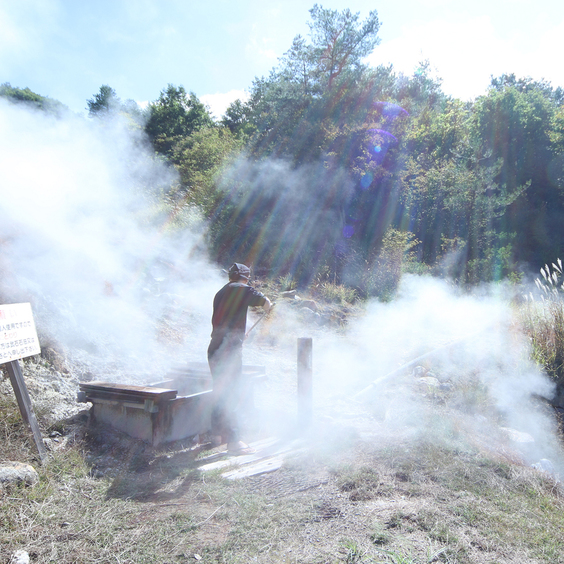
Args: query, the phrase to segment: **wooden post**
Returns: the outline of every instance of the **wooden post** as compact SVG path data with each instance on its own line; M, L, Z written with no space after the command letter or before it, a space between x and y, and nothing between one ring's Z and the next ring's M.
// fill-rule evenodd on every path
M32 406L31 401L18 360L14 360L5 364L13 387L22 417L25 422L31 429L36 446L42 462L46 458L47 454L42 437Z
M298 357L297 361L298 365L298 424L301 429L309 427L312 417L312 338L298 338Z

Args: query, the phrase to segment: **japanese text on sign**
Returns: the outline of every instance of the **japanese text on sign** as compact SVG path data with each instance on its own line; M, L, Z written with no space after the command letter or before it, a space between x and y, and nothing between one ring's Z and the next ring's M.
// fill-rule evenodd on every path
M27 303L15 304L0 305L0 364L6 363L40 353L40 348L32 313L31 304Z

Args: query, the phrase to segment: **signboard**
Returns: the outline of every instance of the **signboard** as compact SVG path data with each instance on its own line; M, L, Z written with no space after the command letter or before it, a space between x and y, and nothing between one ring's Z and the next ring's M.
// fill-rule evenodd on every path
M40 346L34 322L30 303L0 305L0 364L6 363L41 353Z

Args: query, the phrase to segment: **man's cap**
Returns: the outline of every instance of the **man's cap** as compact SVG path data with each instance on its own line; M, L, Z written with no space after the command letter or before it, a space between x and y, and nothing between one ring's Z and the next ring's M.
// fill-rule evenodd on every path
M250 269L246 265L238 263L234 263L230 268L228 272L230 278L238 277L242 277L248 279L250 278Z

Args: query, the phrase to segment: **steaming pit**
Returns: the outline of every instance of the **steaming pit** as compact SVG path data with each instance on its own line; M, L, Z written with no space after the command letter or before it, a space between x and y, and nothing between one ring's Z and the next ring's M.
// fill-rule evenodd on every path
M109 382L95 381L79 384L78 402L92 402L89 419L89 425L106 424L134 438L143 440L154 446L185 439L209 432L211 425L212 391L212 378L206 363L191 363L176 367L161 381L142 386L126 385ZM254 406L253 391L254 384L265 378L265 370L264 366L243 365L243 374L247 388L246 401L249 406Z

